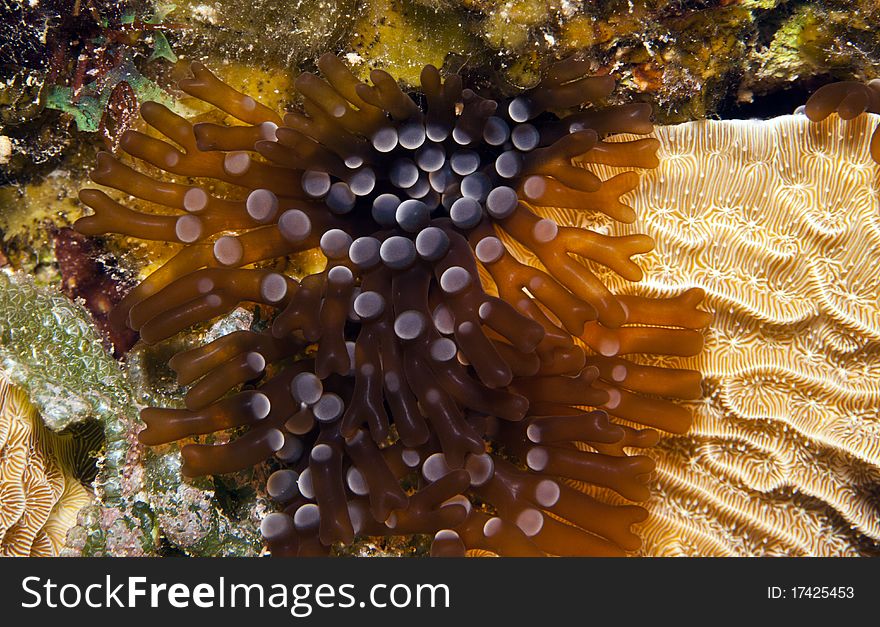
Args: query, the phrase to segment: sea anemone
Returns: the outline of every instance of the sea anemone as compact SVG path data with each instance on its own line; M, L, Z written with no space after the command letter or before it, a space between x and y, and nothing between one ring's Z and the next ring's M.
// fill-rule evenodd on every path
M248 302L277 311L268 330L239 331L175 356L169 364L188 390L184 409L146 408L140 441L151 446L196 437L181 448L184 475L226 474L273 458L266 491L283 509L263 518L262 532L273 555L320 555L361 535L433 534L433 555L462 555L476 549L503 555L621 555L638 548L640 540L629 528L647 513L630 501L645 501L652 460L631 450L655 445L659 430L683 434L692 422L689 410L671 400L701 397L699 372L641 363L638 354L685 356L700 352L709 315L697 308L703 294L697 288L667 299L614 295L601 279L610 272L637 282L643 274L630 257L649 251L654 243L645 235L610 236L577 226L577 217L600 213L620 222L634 222L636 213L620 199L639 183L633 170L602 180L590 171L591 164L641 168L656 167L656 139L605 140L618 133L646 134L652 131L649 105L596 106L614 87L612 78L588 76L588 63L569 58L552 66L538 86L509 100L489 100L429 65L421 73L421 92L409 96L387 72L374 69L366 85L332 54L317 61L323 77L303 72L295 82L302 108L283 117L227 85L198 63L179 87L239 121L231 125L192 123L154 102L141 106L142 118L169 141L130 129L119 144L131 157L172 175L172 182L137 171L107 152L99 155L93 181L162 208L150 214L131 210L103 191L84 188L80 198L95 211L75 224L84 235L114 233L180 244L180 252L128 293L112 314L152 345ZM326 259L324 270L296 279L270 263L317 247ZM575 217L568 227L544 216L550 208ZM219 443L206 436L228 430L233 434Z

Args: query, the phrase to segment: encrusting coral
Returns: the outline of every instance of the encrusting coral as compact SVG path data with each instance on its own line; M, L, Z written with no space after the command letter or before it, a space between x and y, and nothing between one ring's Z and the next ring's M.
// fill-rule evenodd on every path
M50 434L43 425L34 406L30 404L25 393L0 375L0 556L54 556L60 553L68 529L74 525L78 510L93 500L91 495L63 464L64 450L71 438Z
M222 82L199 63L179 87L236 119L233 125L188 122L155 102L141 106L144 120L168 140L129 130L120 145L130 156L174 176L173 182L144 174L104 152L92 179L154 206L150 214L131 210L100 189L83 189L80 198L96 212L75 224L88 235L115 233L182 244L182 250L130 292L112 314L153 344L249 302L279 311L266 331L239 331L175 356L170 364L188 390L185 409L146 408L140 440L151 445L234 430L223 442L202 438L181 448L184 475L229 473L274 457L282 467L268 478L267 493L285 508L263 519L262 531L274 555L325 554L333 543L350 544L356 535L435 534L432 555L458 555L475 548L505 555L618 555L640 546L629 526L645 517L643 508L596 499L568 485L569 479L602 486L630 501L644 501L651 458L627 450L655 445L660 430L683 434L692 421L688 410L666 398L699 398L699 372L636 363L629 354L693 355L701 350L709 315L699 310L700 289L664 299L613 295L596 275L603 266L631 282L643 277L631 257L651 250L652 240L641 234L614 237L558 224L541 213L557 206L632 223L636 214L619 199L637 185L638 175L630 170L604 181L590 171L598 165L655 168L657 140L605 141L613 133L650 133L650 108L640 104L553 113L599 102L614 88L611 78L587 76L588 64L570 59L552 66L537 88L505 102L486 99L428 65L421 74L422 92L410 98L385 71L372 71L372 85L358 81L337 57L327 54L317 62L324 78L305 72L295 81L303 109L281 116ZM272 262L317 247L327 259L324 270L295 280Z
M880 480L880 302L878 199L880 168L870 157L877 141L878 116L857 114L867 101L862 100L842 118L829 113L843 101L842 87L821 88L805 108L808 117L820 110L825 121L814 123L802 114L762 121L703 121L655 129L661 166L645 174L637 190L627 197L639 218L630 225L592 220L581 224L617 236L648 230L656 238L655 249L641 258L647 280L631 285L609 274L602 278L614 291L655 298L699 286L715 316L702 354L682 360L681 365L703 373L706 397L693 405L694 424L686 435L669 435L646 453L657 461L647 521L638 526L646 555L849 555L876 552L880 533L877 491ZM604 178L616 175L620 169L597 165L596 173ZM660 365L665 360L642 355L641 363Z
M5 376L28 393L30 401L37 407L46 426L53 431L60 431L72 425L93 419L106 420L126 411L132 400L117 363L104 349L91 317L84 307L72 301L57 290L37 285L33 278L22 273L2 271L0 275L0 366Z

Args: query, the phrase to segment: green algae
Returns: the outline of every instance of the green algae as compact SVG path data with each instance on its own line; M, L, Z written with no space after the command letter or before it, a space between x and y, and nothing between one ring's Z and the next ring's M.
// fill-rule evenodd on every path
M179 59L172 49L171 46L166 37L161 31L155 31L152 36L154 41L153 46L153 51L149 57L149 61L153 61L159 59L163 59L175 64Z
M197 0L183 0L172 15L173 21L182 27L183 36L177 37L173 44L178 53L194 59L204 59L206 50L210 52L208 61L238 61L281 68L297 67L304 60L323 51L344 45L348 39L358 11L358 2L354 0L254 0L250 2L241 2L234 0L218 0L208 3Z
M515 52L521 51L529 42L532 29L548 22L552 14L551 2L537 0L501 0L486 11L487 16L480 26L484 38L490 47Z
M880 75L880 45L875 36L876 22L880 17L880 6L869 0L857 0L853 2L839 1L820 3L805 3L792 8L780 22L767 46L755 53L753 68L747 72L742 90L746 90L745 98L786 88L794 83L807 82L812 87L827 81L830 77L840 80L869 80Z
M140 102L151 101L159 102L181 115L193 115L193 111L175 99L156 83L142 75L131 59L127 59L112 69L99 79L83 87L81 92L75 95L72 87L57 85L52 86L48 89L45 106L50 109L56 109L71 115L79 130L85 132L94 132L99 130L103 116L114 89L123 82L129 85ZM169 48L162 55L173 55Z
M354 53L346 58L360 77L366 78L372 69L379 68L386 70L402 82L411 86L418 85L422 68L429 64L441 69L450 55L468 57L476 51L476 44L466 29L466 19L461 13L427 7L405 0L373 0L356 23L350 48Z

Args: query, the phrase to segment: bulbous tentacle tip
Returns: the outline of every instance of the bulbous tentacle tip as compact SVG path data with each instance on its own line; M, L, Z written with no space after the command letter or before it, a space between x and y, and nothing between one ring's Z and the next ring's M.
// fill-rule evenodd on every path
M154 101L146 101L140 104L140 112L146 121L147 120L154 119L162 114L167 108L159 103Z
M864 83L857 81L841 81L822 86L811 95L804 107L804 112L811 121L818 122L823 120L836 111L843 120L850 120L865 112L880 113L880 84L875 81Z
M119 144L120 148L126 152L131 153L131 149L136 143L138 138L138 134L136 131L129 129L124 132L120 138Z
M442 529L435 534L431 544L430 555L433 557L465 557L466 553L466 548L460 536L456 531L449 529Z

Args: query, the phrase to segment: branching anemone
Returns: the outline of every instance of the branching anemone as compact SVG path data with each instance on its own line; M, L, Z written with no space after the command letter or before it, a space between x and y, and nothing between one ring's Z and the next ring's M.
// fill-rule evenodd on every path
M647 235L612 237L543 218L549 208L602 213L627 223L636 215L620 198L638 184L635 171L602 181L588 169L594 163L647 168L656 166L657 140L605 141L607 135L651 132L649 105L595 107L614 87L612 78L587 76L587 63L568 59L553 66L535 89L501 102L483 97L431 66L423 68L420 93L409 95L383 70L372 71L370 85L359 81L335 55L317 62L323 77L303 72L294 83L303 106L282 117L195 64L180 89L239 120L233 125L190 123L157 103L144 103L141 117L168 141L132 129L123 136L120 147L133 158L173 175L174 183L155 179L103 152L92 180L166 209L148 214L131 210L98 189L84 189L80 198L95 211L75 224L86 235L113 233L180 244L182 250L125 296L113 315L153 344L249 302L278 312L266 331L239 331L175 356L169 363L188 390L185 409L146 408L140 440L149 446L231 430L231 438L197 440L182 447L183 473L189 476L228 473L274 458L266 491L283 509L264 518L261 529L273 555L320 555L361 535L433 534L432 555L464 555L467 549L506 555L621 555L641 544L631 525L645 518L646 510L628 502L645 500L653 460L631 450L655 445L659 430L681 433L691 424L689 410L670 400L700 397L700 374L694 371L643 365L632 354L692 355L700 351L709 315L696 308L703 294L695 289L668 300L613 295L597 276L601 265L634 282L642 277L631 257L653 248ZM318 247L326 259L325 269L297 280L265 263Z

